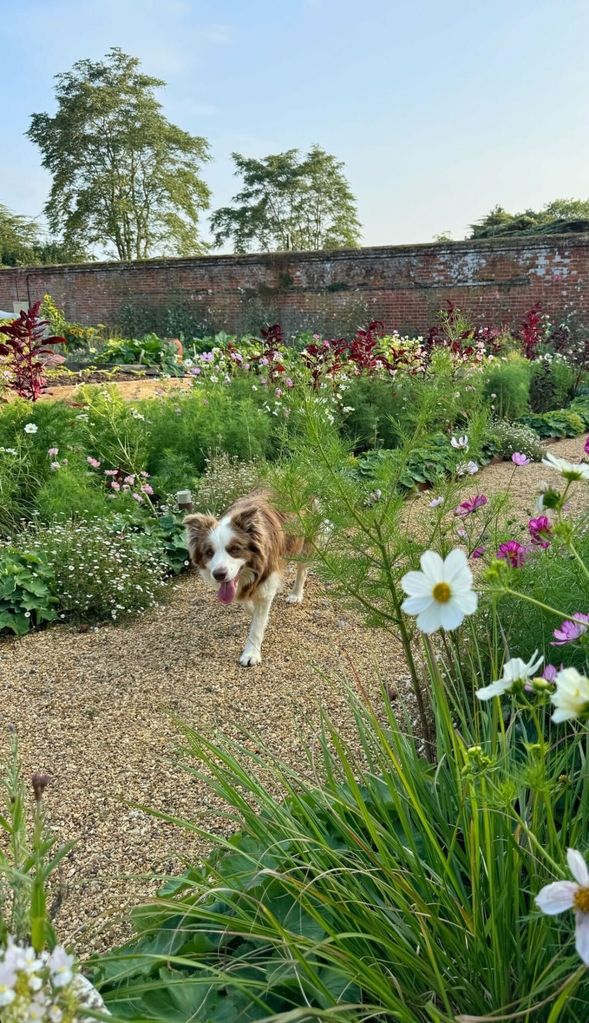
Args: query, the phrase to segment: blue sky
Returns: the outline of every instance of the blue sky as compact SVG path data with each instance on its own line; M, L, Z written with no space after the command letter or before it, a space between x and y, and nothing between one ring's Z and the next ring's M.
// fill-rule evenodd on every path
M24 136L31 112L54 111L53 76L84 57L99 58L114 44L141 58L145 71L167 81L161 97L166 115L184 129L209 138L213 157L204 174L213 191L213 207L225 204L238 188L229 155L234 150L254 157L318 143L345 162L347 176L358 201L364 245L425 242L445 229L462 238L469 224L498 203L512 210L539 206L556 197L589 197L589 69L586 58L589 23L588 0L243 0L19 0L0 0L2 56L2 157L0 161L0 202L25 215L40 216L50 183L35 147Z

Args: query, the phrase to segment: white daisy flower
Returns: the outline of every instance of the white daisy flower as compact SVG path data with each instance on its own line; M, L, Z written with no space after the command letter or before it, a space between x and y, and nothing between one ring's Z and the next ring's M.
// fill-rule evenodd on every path
M476 611L478 600L477 594L472 590L473 577L464 552L457 548L443 560L437 552L425 551L420 558L421 571L411 571L405 574L401 581L402 588L408 596L402 605L402 610L408 614L417 616L417 626L423 633L430 634L440 629L451 630L457 628L462 622L465 616Z
M544 657L539 655L537 649L527 663L520 658L512 658L503 665L503 677L476 691L478 699L485 701L495 696L500 696L512 689L515 684L519 682L524 683L535 676L538 669L544 661Z
M589 465L580 463L572 463L565 459L556 456L548 452L542 460L542 464L555 469L566 479L571 480L584 480L589 481Z
M540 910L547 915L555 915L571 909L575 910L575 942L577 952L585 965L589 965L589 871L582 855L576 849L567 849L567 863L576 883L569 881L560 881L549 884L542 888L535 900Z
M556 688L550 699L556 708L551 718L555 723L559 723L576 718L589 712L589 678L580 674L574 667L569 667L558 672L555 679Z
M36 434L38 431L38 426L33 423L27 423L24 427L24 432L28 434Z

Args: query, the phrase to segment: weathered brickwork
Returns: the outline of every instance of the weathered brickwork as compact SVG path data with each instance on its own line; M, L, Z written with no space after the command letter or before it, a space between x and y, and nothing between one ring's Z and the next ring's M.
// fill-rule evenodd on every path
M449 299L480 322L517 324L528 309L537 302L554 318L571 311L589 317L589 234L409 246L366 248L354 251L166 259L132 263L98 263L76 266L0 269L0 308L11 310L49 293L70 319L84 324L103 323L116 326L122 309L129 304L168 307L178 303L205 312L218 329L236 330L253 327L253 319L276 318L288 327L336 324L344 317L383 319L388 328L422 333Z

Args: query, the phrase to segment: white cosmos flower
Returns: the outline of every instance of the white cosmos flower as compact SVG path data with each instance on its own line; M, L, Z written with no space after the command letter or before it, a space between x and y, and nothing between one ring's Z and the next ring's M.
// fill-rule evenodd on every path
M452 447L458 450L468 451L469 446L468 435L463 435L458 437L452 437L450 442Z
M16 994L14 988L17 979L16 974L12 967L3 962L0 966L0 1008L9 1005L15 998Z
M575 719L581 715L589 712L589 678L582 675L573 667L569 667L558 672L555 679L556 688L550 699L556 708L551 719L556 723Z
M543 656L539 656L537 649L527 663L520 658L512 658L503 665L503 677L476 691L478 699L485 701L495 696L500 696L512 689L515 683L520 682L524 683L535 676L538 669L544 660Z
M567 460L556 456L548 452L542 460L542 464L555 469L566 479L571 480L584 480L589 481L589 465L580 463L572 463Z
M417 626L423 633L430 634L440 629L453 630L461 624L465 616L476 611L478 598L472 587L473 577L464 552L457 547L443 560L437 552L425 551L420 558L421 571L411 571L402 576L401 585L408 598L402 603L402 610L408 614L417 616Z
M38 432L38 426L33 423L27 423L24 427L24 432L28 434L34 434Z
M74 957L66 953L64 948L58 945L54 949L49 958L48 963L54 987L58 988L68 985L71 981L73 977L73 973Z
M535 900L540 910L547 915L555 915L571 909L575 910L575 936L576 950L585 965L589 965L589 871L582 855L576 849L567 849L567 862L572 875L577 883L569 881L560 881L549 884L542 888Z

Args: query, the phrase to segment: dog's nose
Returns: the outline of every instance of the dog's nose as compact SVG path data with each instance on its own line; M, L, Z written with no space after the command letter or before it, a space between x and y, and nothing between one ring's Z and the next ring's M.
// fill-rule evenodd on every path
M221 568L215 570L212 574L214 579L219 582L225 581L227 576L227 571Z

